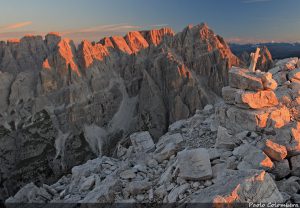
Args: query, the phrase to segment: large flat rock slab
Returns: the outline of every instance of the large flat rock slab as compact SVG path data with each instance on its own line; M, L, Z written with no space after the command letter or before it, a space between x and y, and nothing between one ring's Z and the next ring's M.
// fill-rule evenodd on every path
M248 69L244 69L238 68L233 67L229 72L229 85L234 88L249 90L263 90L264 88L263 83L261 78L254 73L249 71Z
M188 150L184 150L178 153L178 161L179 177L189 180L203 180L210 179L212 176L212 172L209 153L207 149L201 148L197 148L199 149Z
M285 106L277 108L278 107L273 107L261 109L243 109L236 106L230 105L225 105L218 109L217 110L217 116L221 126L223 126L234 133L238 133L246 130L251 131L260 131L263 129L271 127L277 129L281 128L287 125L290 121L290 115L289 111Z
M283 203L283 198L281 194L277 188L275 183L268 173L264 171L253 170L243 171L239 170L239 171L226 170L225 172L218 177L217 182L213 185L209 187L199 191L193 194L190 198L190 202L195 203L220 203L224 204L245 203L253 202L254 203L267 203L272 202Z

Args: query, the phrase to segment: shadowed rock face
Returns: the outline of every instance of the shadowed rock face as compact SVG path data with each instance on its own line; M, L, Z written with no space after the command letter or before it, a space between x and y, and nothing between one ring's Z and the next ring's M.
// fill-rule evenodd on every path
M40 145L47 141L47 151L42 151L37 155L28 160L27 166L31 169L20 183L31 181L35 177L42 181L46 178L56 177L52 166L45 161L41 162L41 167L48 166L41 173L34 168L40 158L52 160L58 156L61 160L59 164L65 168L57 172L60 174L74 165L82 162L93 156L92 152L97 148L97 154L109 154L119 140L131 132L138 130L149 131L155 140L166 131L169 124L181 119L187 118L209 103L213 103L217 100L223 86L228 84L228 69L233 65L238 65L239 61L231 52L229 48L222 38L216 35L204 24L193 26L189 26L176 35L169 27L157 30L128 33L125 37L116 37L104 38L98 43L91 43L84 40L77 48L71 40L61 38L59 34L53 33L46 35L45 39L39 36L24 37L18 41L0 42L0 49L1 89L0 114L0 124L9 132L24 132L24 126L19 125L40 112L45 112L50 118L46 121L51 123L49 129L45 127L45 138L41 142L39 134L35 142ZM60 147L66 147L77 153L59 156ZM19 153L28 148L25 137L17 137L24 145L19 148ZM97 126L98 130L87 134L83 133L87 126ZM7 180L7 169L0 167L1 172L5 172L2 181ZM5 145L2 153L16 155L15 151L8 153ZM17 166L12 169L17 172L23 168ZM15 163L22 162L21 158L16 157ZM6 197L10 192L0 195ZM58 147L56 138L60 138ZM8 168L12 162L7 161ZM13 129L8 125L13 124ZM11 180L16 180L12 175Z

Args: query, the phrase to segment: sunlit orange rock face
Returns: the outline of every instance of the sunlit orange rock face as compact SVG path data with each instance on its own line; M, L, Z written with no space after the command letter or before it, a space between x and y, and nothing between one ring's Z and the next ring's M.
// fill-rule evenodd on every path
M140 32L136 31L132 32L129 32L125 37L126 42L127 42L129 47L130 47L132 52L135 53L139 52L141 50L149 47L149 45L148 43L141 34Z
M157 30L143 31L141 32L142 34L148 42L150 44L152 44L156 46L160 44L162 41L164 37L171 37L175 35L174 31L170 28L164 28Z
M59 65L57 66L58 70L59 71L63 71L63 73L66 73L69 68L75 73L79 76L81 76L78 66L75 62L75 58L74 56L75 52L75 48L74 44L71 40L67 39L62 39L58 44L58 54L60 63L58 63Z
M16 39L11 39L7 40L7 43L9 44L12 43L10 44L16 43L20 43L20 39L14 38Z
M275 110L270 113L270 117L269 118L272 126L274 126L276 128L280 128L284 126L290 122L291 116L290 118L290 113L287 107L283 106Z
M287 151L285 146L278 144L268 139L266 142L265 146L264 151L269 157L275 160L280 161L284 160L287 155Z
M106 37L100 40L100 44L101 44L108 49L110 48L114 48L114 46L110 38L108 37Z
M254 109L258 109L266 107L271 107L277 105L278 105L278 100L274 92L272 91L263 91L253 92L249 92L245 91L241 96L242 103L247 104L250 108Z
M111 37L111 39L116 48L123 52L128 54L132 54L132 50L131 49L128 45L124 38L121 36L115 36Z
M94 45L93 45L88 41L83 41L79 47L78 46L79 56L80 60L83 67L83 68L87 68L91 66L95 60L101 61L107 56L109 56L109 53L106 47L105 47L101 44L97 43Z

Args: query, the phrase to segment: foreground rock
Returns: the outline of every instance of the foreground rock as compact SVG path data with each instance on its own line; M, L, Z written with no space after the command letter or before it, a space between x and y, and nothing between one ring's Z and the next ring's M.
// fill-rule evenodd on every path
M284 201L282 196L269 174L263 171L227 171L221 175L217 182L212 186L206 189L199 191L192 195L190 199L192 203L223 203L227 204L242 203L247 203L251 202L256 203L265 203L272 202L283 203Z

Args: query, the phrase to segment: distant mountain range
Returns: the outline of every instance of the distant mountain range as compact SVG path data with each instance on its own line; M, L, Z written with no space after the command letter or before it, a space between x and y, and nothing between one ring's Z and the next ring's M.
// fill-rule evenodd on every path
M291 57L300 57L300 43L269 43L249 44L242 44L230 43L229 45L232 51L235 55L239 56L244 52L248 52L246 53L252 52L254 51L256 47L260 47L265 46L268 48L271 53L273 57L273 59L281 59Z

